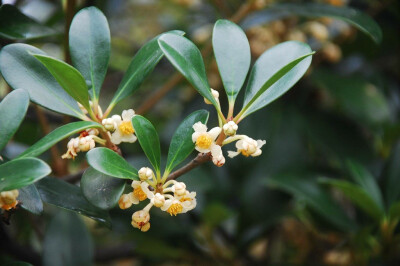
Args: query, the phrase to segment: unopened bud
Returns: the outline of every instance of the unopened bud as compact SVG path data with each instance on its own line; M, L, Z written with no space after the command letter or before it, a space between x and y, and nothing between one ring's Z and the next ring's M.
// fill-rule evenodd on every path
M182 196L186 194L186 186L183 182L179 182L177 183L173 186L174 188L174 193L178 196Z
M122 209L126 209L131 207L132 205L131 194L123 194L120 198L118 202L120 208Z
M102 123L105 129L112 132L115 131L116 127L116 121L115 123L114 119L110 118L107 118L102 120Z
M238 125L233 121L229 121L228 123L224 124L223 129L225 135L227 136L231 136L235 135L238 128Z
M79 147L80 151L88 151L94 148L95 146L95 142L92 135L88 135L90 136L82 137L80 138L79 143Z
M214 157L213 156L212 160L214 164L215 165L219 167L223 166L225 163L225 157L222 155L218 155L220 156Z
M138 210L140 211L136 211L132 216L132 221L134 221L139 224L140 223L147 223L150 219L150 217L149 212L144 211L142 210Z
M144 181L145 180L151 179L153 177L153 173L152 169L151 169L147 167L142 167L138 172L138 173L140 180Z
M219 97L219 92L211 88L211 92L214 98L218 101ZM204 98L204 102L207 104L212 104L208 99Z
M156 193L153 200L154 202L154 206L158 207L158 208L162 207L165 203L165 197L159 193Z

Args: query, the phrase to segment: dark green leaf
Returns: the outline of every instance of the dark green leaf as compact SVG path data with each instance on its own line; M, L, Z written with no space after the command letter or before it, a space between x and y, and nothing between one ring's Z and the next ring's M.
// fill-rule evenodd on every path
M349 199L366 213L376 220L376 221L380 221L383 217L384 213L383 209L378 206L374 200L364 189L353 184L347 181L342 180L338 180L323 178L319 178L319 182L324 184L328 184L337 188L341 190Z
M164 54L174 66L192 85L201 95L207 99L218 109L218 105L212 94L208 82L201 53L195 45L189 40L181 36L170 34L165 34L159 38L158 42L160 47Z
M91 166L98 171L106 175L107 175L123 179L127 179L138 180L138 171L132 166L126 162L126 160L110 149L106 148L96 148L89 151L86 156L89 164Z
M389 205L398 200L400 196L400 145L400 141L392 148L392 153L388 162L387 166L385 170L386 192L386 196L387 204Z
M167 174L170 173L173 169L189 156L193 151L195 146L192 140L192 135L194 131L192 127L195 123L199 121L206 125L209 115L209 113L205 110L199 110L189 115L181 124L180 124L172 138L169 149L165 173Z
M95 7L89 7L83 9L76 14L71 24L69 32L69 44L72 62L74 66L78 69L92 89L92 97L98 98L101 87L107 71L110 53L110 32L107 20L103 13Z
M43 266L50 266L59 265L61 266L92 265L94 254L94 246L90 234L81 218L77 214L65 211L61 211L51 220L47 228L43 245Z
M1 101L0 106L0 151L5 147L8 142L12 137L20 125L25 116L29 103L29 96L27 92L21 89L19 89L10 93Z
M31 100L36 103L54 111L80 118L84 117L76 101L64 91L58 83L42 63L41 63L31 54L40 54L45 55L44 52L32 46L24 44L11 44L4 47L0 53L0 67L2 75L7 82L13 89L17 89L21 88L28 91Z
M43 203L41 199L40 195L34 184L30 185L19 189L19 194L18 199L21 203L21 207L26 210L32 213L39 215L43 212Z
M95 122L89 121L77 121L79 122L74 122L60 127L51 132L40 140L31 146L19 155L18 158L25 157L34 157L38 156L50 148L58 142L72 135L83 131L88 128L100 128L103 126Z
M261 55L254 65L250 75L246 90L242 113L244 117L264 107L285 93L304 75L311 63L311 56L313 53L307 44L295 41L289 41L277 45L269 49Z
M145 44L136 54L132 60L128 68L110 105L114 105L118 102L131 94L139 88L143 81L153 70L157 64L163 56L163 54L158 44L158 40L162 35L157 36ZM170 31L169 34L183 35L185 33L181 31Z
M215 23L212 40L214 53L218 65L219 73L220 73L229 102L233 103L235 100L246 78L250 65L251 59L250 46L246 36L242 29L234 23L227 20L219 20Z
M161 151L159 138L156 130L149 120L139 115L137 115L132 118L132 123L135 133L144 152L158 174L160 171Z
M87 200L95 206L104 209L110 209L114 207L117 203L124 190L125 186L125 181L121 179L115 178L104 174L90 167L84 172L81 181L81 189L83 193Z
M22 158L10 161L0 165L0 191L7 191L27 186L48 175L51 173L51 169L46 163L39 159L35 158Z
M54 30L48 27L42 25L22 13L14 6L6 4L0 7L0 37L13 40L25 40L43 37L56 34Z
M78 102L80 103L88 110L90 109L88 89L85 80L78 70L64 62L48 56L44 55L35 54L34 56L44 65L58 82L64 90Z
M380 43L382 38L382 32L378 24L369 16L355 9L348 7L335 7L331 5L314 3L292 3L288 4L276 4L262 11L256 12L252 14L243 21L242 25L246 29L255 25L295 15L309 17L330 17L346 21L359 29L371 37L376 43Z
M43 179L35 184L39 192L43 202L54 205L58 207L73 211L88 217L99 222L103 223L106 227L111 227L111 221L108 212L100 209L94 206L87 201L83 195L79 187L76 186L55 178L48 177Z

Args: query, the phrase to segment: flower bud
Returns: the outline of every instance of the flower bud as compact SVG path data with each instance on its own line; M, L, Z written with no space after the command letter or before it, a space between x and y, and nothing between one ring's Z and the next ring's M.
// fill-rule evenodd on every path
M214 98L218 101L219 97L219 92L211 88L211 92ZM204 102L207 104L212 104L208 99L204 98Z
M219 167L223 166L225 163L225 158L222 154L216 157L213 157L212 160L214 164L215 165Z
M140 223L145 223L149 222L150 218L150 216L149 212L142 210L138 210L140 211L136 211L132 216L132 221L133 221L139 224Z
M13 190L11 191L4 191L0 193L1 200L2 200L5 205L9 205L13 204L16 200L16 197L17 199L19 193L18 190Z
M312 36L319 41L323 41L327 40L329 36L329 32L326 26L321 23L315 21L308 23L307 28L306 28L311 35Z
M79 147L80 151L89 151L89 150L94 148L95 146L95 142L92 135L88 135L90 136L82 137L79 140Z
M107 118L102 120L102 123L105 129L112 132L115 131L116 127L117 127L116 123L113 118Z
M235 135L238 128L238 125L233 121L229 121L228 123L224 124L223 129L225 135L227 136L231 136Z
M186 191L186 185L182 182L178 182L172 187L174 188L174 192L177 196L181 196L185 195Z
M145 223L142 227L141 225L140 229L142 232L147 232L150 228L150 222Z
M99 130L95 128L89 128L91 129L86 129L86 131L88 134L89 135L97 135L95 136L99 135Z
M152 178L154 174L153 175L153 171L150 168L146 167L142 167L138 172L139 177L141 181L144 181Z
M159 193L156 193L153 199L154 206L159 207L159 208L163 206L165 203L165 197Z
M132 206L131 193L127 194L123 194L120 198L118 202L120 208L122 209L126 209L131 207Z

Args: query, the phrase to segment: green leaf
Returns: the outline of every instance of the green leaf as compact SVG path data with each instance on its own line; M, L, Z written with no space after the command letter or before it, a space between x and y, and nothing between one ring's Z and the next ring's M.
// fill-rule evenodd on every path
M82 104L86 109L86 110L90 110L89 98L88 89L85 80L79 71L74 68L68 64L60 60L44 55L34 54L34 58L35 56L45 66L58 82L64 90L78 102Z
M209 86L201 53L197 47L189 40L183 37L172 34L165 34L159 38L158 42L160 47L164 54L174 66L192 85L201 95L207 99L218 109L218 105L212 94Z
M60 127L51 132L47 135L31 146L19 155L18 158L27 157L34 157L38 156L47 150L60 141L72 135L80 132L88 128L100 128L103 126L95 122L89 121L77 121L79 122L74 122Z
M88 217L92 219L102 223L106 226L110 228L111 226L111 222L110 217L107 211L102 210L96 207L89 203L83 195L80 188L76 186L55 178L48 177L43 179L35 184L39 192L43 202L65 209L73 211Z
M393 148L390 158L386 166L384 174L385 181L386 187L385 185L386 199L388 205L389 205L398 200L400 196L400 144L400 140Z
M95 7L89 7L81 10L77 13L72 21L69 33L69 46L73 65L81 72L87 83L92 90L92 97L97 99L107 71L110 54L110 32L107 20L103 13Z
M139 115L137 115L132 118L132 123L135 133L144 152L158 174L160 171L161 151L159 139L157 132L151 122L145 118Z
M40 54L45 55L44 52L32 46L18 43L20 44L11 44L4 47L0 53L0 67L1 73L8 84L14 89L22 88L28 92L32 101L44 107L57 112L80 118L84 117L76 101L64 91L55 79L49 72L44 65L39 62L32 54Z
M337 180L325 178L320 178L319 181L321 183L330 185L335 187L339 189L355 204L374 219L379 222L383 218L384 214L383 209L378 206L373 198L362 188L351 183L347 181L341 180Z
M327 191L322 189L318 184L312 173L303 172L299 170L294 171L288 171L269 177L266 181L267 185L272 188L276 187L293 195L297 198L304 200L306 204L332 224L345 231L350 231L354 230L356 226L352 220L351 221L341 208L331 197Z
M13 160L0 165L0 191L7 191L20 188L29 185L50 174L51 173L51 169L46 163L39 159L35 158L24 158Z
M125 186L125 181L120 179L115 178L104 174L90 167L84 172L81 181L81 189L83 193L87 200L95 206L105 210L110 209L114 207L117 203L124 190Z
M118 89L113 98L110 105L114 105L137 90L144 80L153 70L158 63L164 55L160 49L158 43L158 39L164 34L161 34L146 43L136 54L132 60L120 84ZM183 35L185 33L181 31L170 31L169 34Z
M274 20L290 17L295 15L315 18L318 17L329 17L345 21L351 24L372 38L376 43L380 43L382 39L382 32L379 26L371 17L364 13L355 9L348 7L335 7L331 5L314 3L291 3L289 4L277 4L267 8L268 9L253 13L243 21L242 26L246 29L258 24L260 24Z
M269 49L261 55L254 65L250 75L246 91L242 112L244 117L262 108L272 102L285 93L304 75L311 63L311 56L313 53L307 44L295 41L289 41L277 45Z
M365 191L374 201L377 206L383 211L384 209L384 205L382 195L379 187L373 175L366 169L361 165L353 161L347 161L347 166L350 171L352 179L362 187Z
M192 127L195 123L199 121L206 125L209 115L208 111L204 110L199 110L194 112L187 117L183 121L179 126L173 136L170 144L165 172L168 174L169 173L184 160L193 152L195 146L192 140L192 135L194 131Z
M21 89L18 89L8 94L0 103L0 150L1 151L12 137L19 127L21 123L25 116L29 103L29 96L27 92Z
M34 214L40 215L43 211L43 203L41 199L40 195L34 184L31 184L31 185L18 189L19 190L19 194L18 199L21 203L21 207L26 210Z
M86 156L89 164L91 166L98 171L106 175L123 179L139 180L138 177L138 171L132 166L126 162L126 160L110 149L106 148L96 148L89 151Z
M13 40L27 40L31 39L44 37L56 34L56 31L46 26L41 25L41 24L20 12L15 6L6 4L0 7L0 37Z
M400 201L397 201L390 205L389 212L389 217L391 220L400 219Z
M215 24L212 38L213 48L218 67L229 102L233 103L243 85L249 70L251 60L250 47L247 37L241 28L234 23L227 20L218 20Z
M57 213L48 225L45 236L43 246L43 266L49 266L60 265L64 266L83 265L92 265L94 256L94 245L89 232L85 224L77 214L64 211Z

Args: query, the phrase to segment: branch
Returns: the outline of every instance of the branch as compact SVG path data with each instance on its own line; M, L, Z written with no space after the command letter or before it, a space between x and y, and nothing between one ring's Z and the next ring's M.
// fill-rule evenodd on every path
M200 165L211 160L211 153L199 153L196 158L191 161L187 164L186 165L170 174L167 179L166 182L170 180L174 180L181 176L182 175L190 171Z

